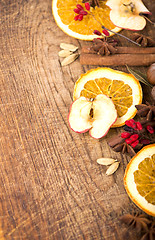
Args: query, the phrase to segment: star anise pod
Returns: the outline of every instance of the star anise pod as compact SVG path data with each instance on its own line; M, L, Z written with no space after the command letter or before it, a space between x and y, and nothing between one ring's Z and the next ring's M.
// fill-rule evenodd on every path
M96 38L93 40L93 44L92 49L98 54L103 56L104 55L109 56L107 55L114 54L118 51L117 50L115 47L117 44L118 43L114 40L109 40L105 38L101 39Z
M150 226L150 228L149 226L146 230L145 228L145 233L144 234L140 240L154 240L155 238L155 221L153 221Z
M95 6L99 7L100 5L99 4L99 0L83 0L82 2L84 3L89 2L90 6L94 8Z
M149 121L154 120L155 116L155 104L151 105L150 103L146 102L146 104L142 104L136 105L135 106L137 110L137 115L141 117L146 117L146 121Z
M135 151L132 146L131 146L125 142L121 144L118 144L114 147L113 148L114 151L118 152L122 152L124 155L124 153L128 153L131 157L135 155L136 154Z
M139 233L143 231L147 233L149 232L149 230L148 226L151 222L151 220L150 220L143 214L135 213L137 214L127 214L121 217L120 219L123 223L127 224L128 227L136 228L137 232Z
M137 33L133 33L132 36L132 40L133 40L138 43L143 47L151 47L155 46L155 41L149 37L142 34Z

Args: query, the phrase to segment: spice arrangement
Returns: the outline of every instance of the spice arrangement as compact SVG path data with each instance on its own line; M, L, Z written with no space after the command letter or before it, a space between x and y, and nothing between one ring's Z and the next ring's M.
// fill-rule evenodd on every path
M144 104L142 104L136 105L137 111L137 115L141 117L142 117L140 121L136 121L133 119L127 120L125 123L124 129L125 131L118 135L108 141L109 146L115 151L118 152L127 153L131 156L134 156L138 150L139 151L144 145L150 144L155 142L155 135L154 137L155 129L154 131L155 123L155 105L151 105L148 103Z
M135 229L136 231L140 236L140 240L151 240L155 239L155 221L147 216L143 214L136 212L137 213L122 215L124 216L120 217L120 221L125 224L128 228L128 230Z
M134 41L140 44L143 47L125 47L117 46L117 42L116 39L108 38L102 38L94 39L92 43L92 44L84 46L81 51L80 60L80 62L83 66L84 64L88 65L92 65L119 66L127 65L132 66L151 66L149 65L155 62L155 41L148 37L134 32L133 37ZM95 33L99 34L98 32Z
M147 22L154 26L155 24L146 15L150 13L141 0L134 0L130 1L126 0L109 0L105 1L91 0L67 1L65 9L63 7L64 1L60 0L53 0L53 15L58 26L68 35L75 38L89 41L89 44L83 46L79 54L76 46L64 43L60 45L59 57L63 59L60 66L65 66L71 63L80 56L80 61L81 65L86 65L105 66L96 69L92 69L81 75L75 84L73 94L73 100L68 118L71 129L78 133L84 133L88 131L91 137L98 139L103 137L109 132L110 128L121 127L121 133L108 140L109 147L114 151L122 154L126 154L132 158L126 168L124 176L124 185L127 193L133 202L146 213L150 215L155 216L155 144L155 107L154 103L155 97L155 41L150 37L136 31L143 30ZM121 221L131 228L135 228L140 235L140 240L153 240L155 237L155 223L142 214L137 213L133 215L129 214L121 217ZM109 176L114 174L121 163L113 158L102 158L97 159L98 164L106 167L105 174ZM153 103L142 102L143 93L140 82L151 88ZM129 66L148 66L147 76L130 68ZM117 36L124 38L134 45L132 46L121 46L121 42L117 41ZM120 33L121 29L134 30L130 39ZM116 66L126 66L130 74L109 68ZM70 14L67 19L65 11Z

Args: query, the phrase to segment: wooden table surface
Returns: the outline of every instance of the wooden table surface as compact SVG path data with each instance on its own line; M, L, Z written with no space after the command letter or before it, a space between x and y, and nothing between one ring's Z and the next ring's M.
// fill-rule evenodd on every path
M73 132L69 127L67 118L72 99L74 84L81 74L92 68L96 68L98 66L84 66L80 65L79 59L67 66L61 68L60 59L58 55L60 42L71 43L81 48L86 42L74 39L68 36L58 28L53 18L51 8L51 0L0 0L0 7L0 127L0 239L24 239L28 240L39 239L43 240L50 239L66 240L85 239L95 239L116 240L127 239L137 240L136 234L132 231L128 231L125 239L126 227L120 223L119 217L134 210L139 210L130 200L124 188L123 177L126 166L130 160L129 156L114 152L106 143L109 138L119 133L121 129L111 129L105 138L98 140L92 139L88 133L80 134ZM108 157L117 158L120 162L120 166L117 172L111 176L105 176L106 167L98 165L96 160L101 157ZM153 37L153 26L147 22L147 27L141 32ZM143 1L150 11L155 12L155 2L150 0ZM150 100L150 87L142 86L145 100ZM145 73L148 67L133 67ZM124 30L123 34L130 37L132 32ZM126 67L114 67L120 70L127 71ZM121 40L124 45L130 45L127 41ZM150 19L155 20L153 14Z

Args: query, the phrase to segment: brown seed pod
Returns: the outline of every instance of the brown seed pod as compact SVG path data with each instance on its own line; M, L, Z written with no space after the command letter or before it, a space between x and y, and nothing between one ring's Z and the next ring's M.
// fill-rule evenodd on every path
M153 63L149 68L147 72L147 76L148 82L152 84L153 85L155 85L155 63Z

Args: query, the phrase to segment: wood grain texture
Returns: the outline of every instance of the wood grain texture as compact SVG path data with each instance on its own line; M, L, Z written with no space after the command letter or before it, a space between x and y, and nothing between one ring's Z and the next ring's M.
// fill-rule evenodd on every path
M126 194L123 184L124 171L130 158L125 155L113 152L108 146L107 142L108 138L118 133L121 129L111 129L105 138L98 140L93 139L87 134L76 134L69 127L67 118L72 99L74 83L82 73L86 72L92 66L80 66L79 59L70 65L62 68L60 63L61 59L58 56L60 42L72 43L80 48L85 42L74 39L63 33L56 25L53 18L51 8L51 0L0 0L0 6L0 124L0 219L0 239L17 240L24 239L28 240L37 239L68 240L83 239L87 240L100 239L110 240L137 239L136 235L133 231L126 233L126 229L119 221L119 216L132 210L136 208ZM97 164L96 159L100 157L111 157L116 158L121 162L118 171L112 176L105 176L106 168ZM153 37L153 27L148 23L143 33ZM143 86L144 98L149 101L150 88ZM154 2L145 0L146 6L155 13ZM127 36L131 35L131 31L122 31ZM147 68L140 67L139 70L146 72ZM126 71L125 67L114 68ZM152 21L155 16L151 16ZM124 44L129 45L124 40Z

